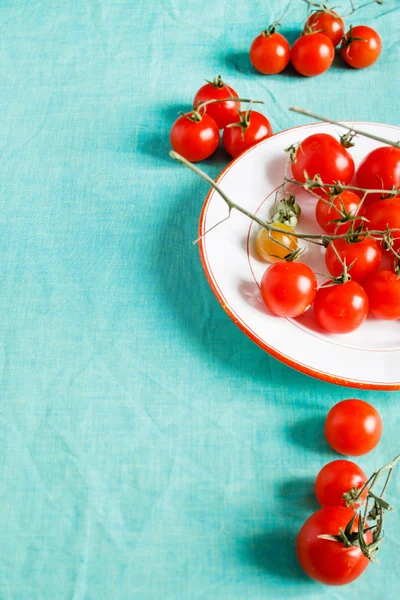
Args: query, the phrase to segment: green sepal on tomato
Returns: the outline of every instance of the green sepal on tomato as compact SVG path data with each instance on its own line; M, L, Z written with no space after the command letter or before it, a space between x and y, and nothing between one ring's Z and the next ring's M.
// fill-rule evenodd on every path
M304 29L305 32L320 32L330 39L334 47L338 45L344 34L345 29L343 19L334 11L330 9L322 8L312 13L307 20Z
M343 263L345 263L353 281L361 283L373 273L379 269L382 257L382 247L379 241L372 237L360 237L355 242L350 239L340 238L331 241L326 250L325 257L325 263L330 274L335 278L340 276L343 270Z
M377 32L369 26L361 25L350 28L343 38L341 46L341 55L344 61L350 66L356 69L365 68L370 66L376 62L380 55L382 46L381 39Z
M317 499L322 507L329 506L346 506L355 510L364 502L368 494L368 489L364 490L358 499L358 493L367 481L367 478L364 472L359 466L352 462L344 459L341 459L332 461L324 466L318 474L315 483L315 490Z

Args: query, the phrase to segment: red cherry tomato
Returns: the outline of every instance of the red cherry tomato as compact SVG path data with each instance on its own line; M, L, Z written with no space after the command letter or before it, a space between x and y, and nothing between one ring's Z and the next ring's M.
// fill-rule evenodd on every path
M376 409L367 402L357 399L348 399L338 403L332 407L327 416L324 429L326 438L330 446L339 453L344 455L357 456L363 455L374 449L377 445L381 437L382 431L382 421L380 416Z
M335 234L340 235L348 232L353 222L355 230L362 224L362 220L358 219L345 221L347 217L362 216L364 211L363 206L360 206L361 200L355 193L346 190L331 199L328 197L323 197L316 203L316 219L321 228L330 235ZM342 223L336 222L343 219Z
M344 23L341 17L332 10L327 11L322 9L323 10L318 10L311 14L308 18L305 25L305 31L311 30L315 32L318 31L328 37L332 41L333 46L337 46L341 40L344 34Z
M325 262L328 269L329 273L335 277L339 277L343 271L343 267L336 254L340 256L341 260L346 262L347 267L352 266L349 272L353 281L361 283L379 268L382 257L382 248L379 242L374 238L370 237L366 237L362 240L357 242L350 242L342 238L337 239L330 243L326 250L325 257Z
M217 148L219 143L219 132L218 127L215 122L209 115L205 114L199 118L193 113L189 113L178 118L172 126L170 134L170 140L172 148L188 160L194 162L204 160L213 154Z
M319 510L308 518L298 534L296 547L298 559L302 568L309 577L321 583L329 585L343 585L351 582L358 578L366 569L370 561L363 554L358 546L346 547L343 543L319 538L323 535L339 535L340 529L344 530L354 515L354 510L341 506L329 506ZM372 531L365 533L366 543L372 543ZM357 531L356 518L353 530Z
M383 270L375 273L370 277L363 284L364 289L369 299L369 308L370 314L379 319L392 320L400 319L400 276L393 272L388 270Z
M376 149L369 153L363 160L358 168L356 176L357 186L366 189L380 189L390 191L391 189L400 190L400 149L389 146L384 146ZM382 199L383 195L379 193L367 194L365 201L366 205L376 201Z
M347 64L356 69L368 67L377 61L380 55L382 46L380 37L374 29L363 25L351 28L346 34L342 41L341 50L341 55Z
M314 303L314 311L317 322L322 328L331 333L348 333L354 331L363 323L367 316L368 312L368 298L362 287L356 281L348 281L344 283L333 284L329 281L318 289Z
M244 151L262 140L272 136L272 131L271 124L265 116L260 113L252 110L247 117L247 112L243 111L241 114L241 122L236 125L233 125L224 129L223 138L223 143L226 150L232 157L236 157Z
M325 35L321 33L307 33L296 40L291 49L291 60L294 67L299 73L305 76L314 76L322 74L330 68L334 59L335 54L334 47L330 39Z
M367 482L367 477L361 468L353 462L341 459L333 461L324 466L318 474L316 480L315 485L316 497L321 506L346 506L346 500L343 496L353 489L358 490ZM364 502L368 494L368 490L366 488L358 501L351 503L349 498L349 507L355 510Z
M225 128L228 124L237 122L239 118L240 108L240 102L228 101L226 102L218 102L207 105L204 109L207 114L216 122L217 126L221 129ZM228 85L218 76L213 82L209 82L200 88L196 94L194 99L193 106L196 107L199 103L217 99L217 100L232 97L238 98L238 95L234 89Z
M315 276L311 269L305 264L298 262L276 262L267 269L263 276L261 284L261 294L266 305L275 315L285 317L296 317L304 313L310 306L314 300L317 288L317 284Z
M368 206L365 212L365 218L368 219L368 230L383 231L388 228L392 230L393 246L396 251L400 250L400 197L399 197L378 201Z
M333 184L340 182L346 184L350 182L354 173L354 162L352 157L346 149L332 135L321 133L311 135L301 142L296 150L291 167L293 175L296 180L304 183L306 180L305 173L307 173L308 178L312 179L318 174L324 183ZM315 188L314 191L320 195L324 195L324 190Z
M290 58L290 47L288 42L284 36L274 31L267 30L261 33L253 42L250 49L250 60L255 69L260 72L267 75L276 74L282 71L288 65Z

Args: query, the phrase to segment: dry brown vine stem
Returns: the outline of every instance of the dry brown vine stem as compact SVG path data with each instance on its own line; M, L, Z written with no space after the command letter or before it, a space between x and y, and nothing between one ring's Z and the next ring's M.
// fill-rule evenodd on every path
M232 210L234 209L240 212L259 224L268 231L282 233L282 229L270 223L263 220L232 201L222 189L208 174L176 152L172 150L169 154L171 158L178 161L199 176L216 190L226 203L229 209L228 216L205 232L198 239L194 241L194 245L203 237L218 225L227 220L230 216ZM343 238L349 239L355 235L347 232L339 235L317 234L303 234L293 231L289 235L303 240L326 247L332 240ZM366 235L381 236L383 240L390 232L399 231L399 229L385 230L387 231L372 230L364 233ZM321 186L328 187L333 187L328 185L321 182ZM306 185L298 182L302 188ZM290 251L284 244L279 244L282 245ZM345 189L347 186L341 186Z
M344 123L322 116L302 108L294 106L290 106L289 110L309 117L315 120L333 124L345 129L350 133L357 135L361 135L380 142L400 149L400 142L395 142L376 135L365 132L349 126Z

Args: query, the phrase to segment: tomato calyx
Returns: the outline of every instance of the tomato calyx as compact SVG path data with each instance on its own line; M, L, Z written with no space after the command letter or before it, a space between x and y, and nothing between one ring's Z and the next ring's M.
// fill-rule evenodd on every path
M205 81L210 84L217 89L220 89L226 87L226 83L222 80L222 76L220 75L218 75L218 76L214 78L215 79L211 81L206 79Z
M351 25L350 24L349 31L343 35L342 42L343 48L347 48L355 41L367 42L368 41L363 38L359 37L353 35L353 26Z
M267 28L268 29L262 31L261 34L262 35L265 37L269 37L276 33L279 24L280 23L276 22L272 24Z
M357 134L351 130L341 136L340 137L340 144L346 149L350 148L355 146L355 142L354 144L353 141L354 138Z
M345 500L347 508L351 508L360 501L359 489L354 487L349 490L349 491L342 494L342 498Z
M287 148L284 149L284 152L288 153L289 159L291 164L295 163L297 154L300 144L293 144Z
M249 106L246 112L241 114L240 117L240 121L238 122L227 125L227 128L236 127L240 127L241 129L241 134L242 140L244 140L245 134L250 125L251 115L251 107L252 101L250 101Z
M291 227L295 227L301 214L301 210L300 206L296 202L296 198L294 194L290 194L288 198L283 198L275 203L274 211L272 217L272 223L285 223Z

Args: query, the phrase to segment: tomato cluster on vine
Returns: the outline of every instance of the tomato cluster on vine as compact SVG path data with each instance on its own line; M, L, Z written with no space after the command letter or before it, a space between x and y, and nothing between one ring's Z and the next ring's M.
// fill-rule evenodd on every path
M291 318L300 316L313 305L315 318L321 328L330 333L349 333L358 328L370 314L377 319L400 320L400 278L399 274L400 226L400 148L384 146L371 151L363 160L355 173L355 165L349 150L331 135L319 133L308 137L297 146L289 148L293 180L285 175L285 181L302 186L314 195L316 220L323 230L321 245L325 246L325 264L331 278L318 288L315 275L307 264L297 260L301 254L298 240L303 237L310 243L318 243L310 236L296 233L295 226L301 213L292 194L287 199L287 191L278 204L268 226L260 229L256 238L255 246L260 258L272 264L265 272L261 282L261 295L268 309L276 315ZM349 185L355 175L357 186ZM346 138L343 142L347 147L350 141Z
M223 130L222 137L223 145L230 156L235 157L254 145L272 135L272 128L268 119L261 113L252 109L252 104L258 102L253 100L241 99L233 88L227 84L219 76L211 82L209 81L198 90L193 100L193 110L180 116L172 126L170 133L170 140L172 148L191 162L198 162L209 158L218 148L220 140L220 130ZM241 102L248 102L248 107L245 111L241 110Z
M320 470L315 481L315 494L321 508L310 516L302 526L297 537L296 547L299 563L307 575L318 582L330 585L342 585L350 583L356 579L365 571L377 550L380 541L383 513L382 507L391 508L382 498L383 492L378 496L372 492L380 474L393 468L393 462L387 465L368 479L363 470L355 463L346 459L332 460ZM329 411L325 423L325 436L330 446L341 454L353 456L363 455L374 449L380 441L382 430L382 420L376 409L367 402L357 399L348 399L338 403ZM376 504L369 513L368 508L371 498Z
M375 63L380 56L382 44L380 37L374 29L365 25L350 26L346 33L344 19L333 10L326 6L322 6L309 15L305 24L302 34L296 40L291 49L287 38L276 30L279 22L273 24L254 39L250 49L250 60L254 68L262 74L271 75L281 73L287 66L291 62L295 70L302 75L307 77L320 75L326 71L332 66L335 56L335 49L340 43L340 54L343 60L350 66L356 69L368 67Z

